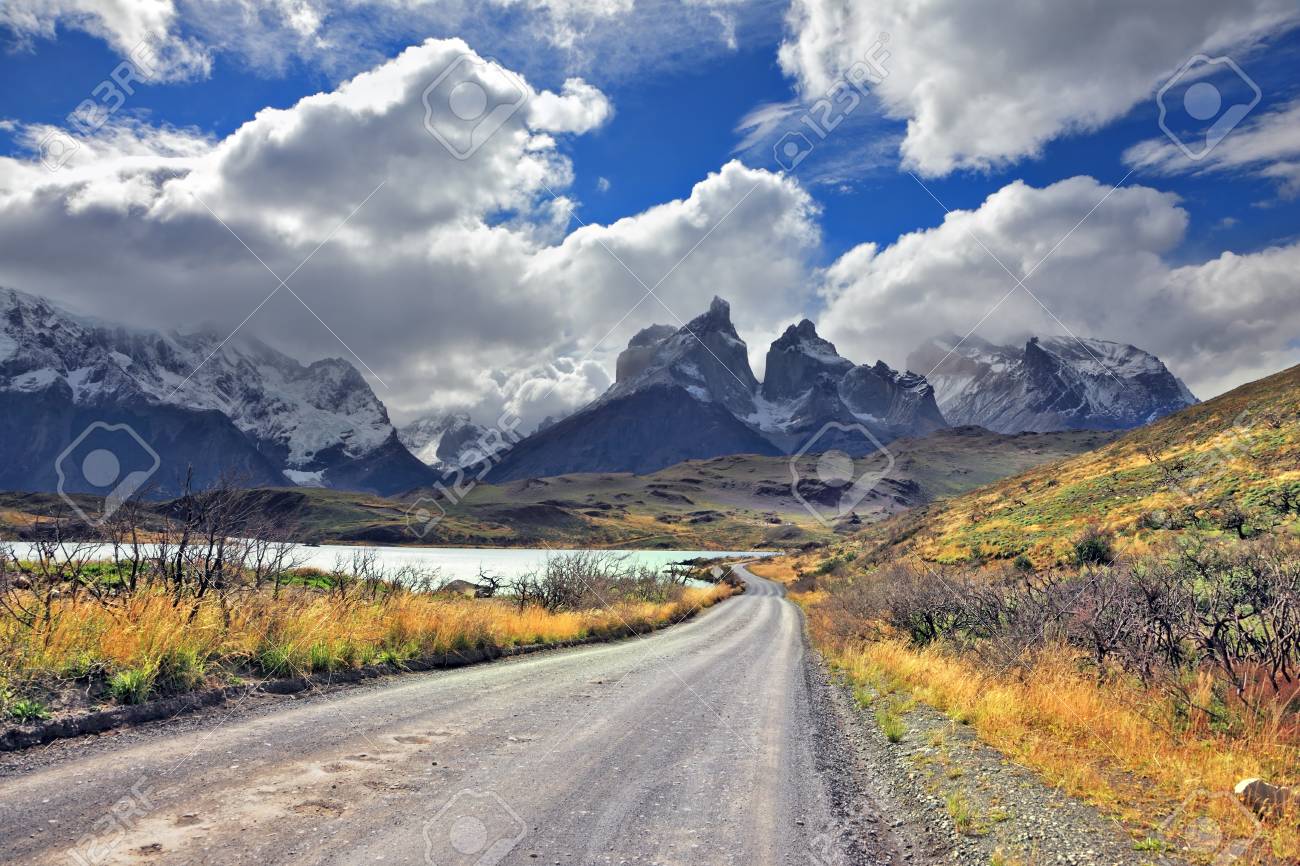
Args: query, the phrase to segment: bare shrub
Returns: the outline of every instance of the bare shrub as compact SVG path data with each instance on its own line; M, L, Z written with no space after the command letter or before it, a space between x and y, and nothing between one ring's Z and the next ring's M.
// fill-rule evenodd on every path
M550 555L542 568L516 578L509 586L520 608L533 604L552 612L600 608L621 602L668 602L679 598L684 587L684 576L673 570L662 571L629 563L625 557L601 551L577 551Z
M1123 672L1173 692L1191 706L1196 672L1207 672L1241 703L1258 711L1272 695L1290 695L1300 688L1300 543L1268 539L1228 544L1187 543L1172 554L1089 566L1076 571L1030 573L1014 568L979 574L936 570L900 562L836 587L826 610L838 635L872 638L883 625L921 645L943 639L1004 669L1028 663L1042 649L1065 644L1084 651L1101 679ZM1200 706L1212 715L1221 711Z

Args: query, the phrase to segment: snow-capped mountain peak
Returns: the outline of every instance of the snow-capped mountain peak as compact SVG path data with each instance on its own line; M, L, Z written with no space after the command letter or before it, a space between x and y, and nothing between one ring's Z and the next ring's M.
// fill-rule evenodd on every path
M699 401L720 403L733 413L748 414L754 410L754 395L759 385L749 365L746 345L739 336L730 318L730 306L725 300L715 297L706 312L677 329L661 325L653 326L637 334L618 360L619 378L601 400L615 399L649 386L679 386Z
M247 437L252 448L296 483L331 485L333 475L347 475L355 462L395 457L396 435L385 408L358 371L346 361L335 358L304 364L252 338L225 336L210 328L187 333L164 333L108 323L70 313L40 298L10 289L0 291L0 393L37 395L81 407L132 407L133 411L146 411L150 407L173 407L194 412L219 412Z
M952 424L977 424L999 432L1046 431L1069 429L1126 429L1144 424L1196 402L1190 391L1157 357L1131 345L1104 340L1057 336L1032 337L1022 346L997 345L973 336L962 340L951 334L928 341L909 358L909 364L929 371L940 408Z
M426 465L444 471L462 467L478 462L483 456L478 442L486 435L487 429L473 422L468 414L461 413L431 415L420 418L398 429L398 437L414 455Z

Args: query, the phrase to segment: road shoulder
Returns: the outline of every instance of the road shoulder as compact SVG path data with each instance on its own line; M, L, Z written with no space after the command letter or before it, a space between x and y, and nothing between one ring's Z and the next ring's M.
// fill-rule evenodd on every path
M1065 863L1075 866L1141 866L1152 863L1159 854L1148 850L1118 822L1101 814L1095 807L1047 784L1038 774L1007 759L1002 753L979 740L974 731L925 704L914 703L903 712L891 711L902 727L892 729L897 742L888 737L875 716L876 709L898 705L868 688L852 689L832 674L833 699L840 713L853 719L847 726L858 758L877 797L891 802L891 825L923 854L918 861L972 864L1020 864Z

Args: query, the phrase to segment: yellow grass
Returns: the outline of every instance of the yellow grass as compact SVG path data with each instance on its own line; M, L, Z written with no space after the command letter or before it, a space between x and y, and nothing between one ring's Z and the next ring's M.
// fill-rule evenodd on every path
M1116 552L1140 555L1154 539L1168 538L1175 531L1150 525L1146 519L1160 513L1179 517L1180 525L1218 526L1217 507L1227 499L1258 517L1263 526L1273 520L1299 532L1293 508L1282 503L1283 493L1297 494L1300 459L1300 370L1299 366L1247 385L1132 432L1101 448L1036 468L969 493L869 527L839 547L882 558L911 554L932 563L965 563L982 559L1010 560L1022 554L1040 568L1070 562L1073 540L1092 525L1115 533Z
M857 683L906 691L958 721L971 724L981 738L1017 762L1038 771L1049 783L1090 801L1123 820L1142 839L1158 832L1163 816L1183 814L1175 823L1186 824L1197 815L1208 815L1237 836L1248 836L1256 829L1226 794L1241 778L1257 776L1285 783L1300 783L1297 747L1282 742L1278 731L1265 726L1236 737L1218 736L1194 720L1189 729L1178 730L1170 724L1164 700L1131 684L1113 683L1103 686L1081 672L1075 658L1065 649L1045 655L1027 677L987 672L971 660L940 646L917 648L902 639L822 646L831 662ZM1293 863L1300 854L1300 830L1294 815L1265 826L1263 839L1274 855Z
M645 631L681 619L732 594L731 586L685 589L678 600L664 603L621 603L605 609L550 613L539 607L519 608L508 600L449 597L400 591L372 600L356 593L345 598L306 588L285 589L277 599L269 592L248 591L232 599L226 616L213 598L203 600L192 617L188 601L176 608L167 593L147 590L110 608L91 601L58 601L53 609L53 627L46 633L24 629L13 619L0 617L0 685L24 688L60 677L139 670L162 691L190 689L213 675L243 669L255 674L282 675L349 668L379 661L393 662L463 649L560 642Z
M763 578L788 585L796 581L798 576L793 567L793 563L787 556L755 562L746 566L750 572Z

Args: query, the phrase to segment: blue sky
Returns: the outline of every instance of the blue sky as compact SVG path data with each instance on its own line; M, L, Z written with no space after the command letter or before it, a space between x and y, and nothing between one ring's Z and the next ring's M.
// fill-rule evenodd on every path
M525 76L533 89L560 93L575 76L599 90L613 112L549 135L546 166L576 215L561 229L543 213L548 199L530 179L507 180L498 204L465 216L488 236L504 227L533 248L514 279L516 288L551 267L566 275L555 290L573 293L575 274L593 274L610 306L590 318L561 315L537 344L525 346L500 312L483 314L501 333L481 333L472 360L391 355L392 336L359 324L347 352L409 383L389 398L397 407L463 408L507 403L539 375L579 403L604 387L612 357L633 328L695 314L715 291L731 297L757 366L774 329L797 315L815 316L854 360L901 362L929 329L965 332L1000 295L1005 276L968 253L979 246L1020 276L1068 232L1029 238L1022 226L1087 224L1034 278L1036 304L1018 296L987 323L991 338L1047 329L1136 342L1178 362L1198 390L1214 392L1297 359L1294 338L1249 324L1274 321L1289 289L1269 282L1300 237L1300 148L1287 112L1300 103L1300 31L1284 3L1262 0L1230 24L1199 0L1176 21L1120 3L1092 34L1044 9L995 33L957 20L970 11L953 0L938 2L933 23L904 15L902 0L844 13L835 0L749 3L681 0L680 13L623 0L596 0L591 14L548 0L414 12L383 0L343 8L312 0L309 22L280 20L268 6L257 25L217 2L204 6L162 1L173 13L161 23L117 17L108 3L98 18L66 14L61 3L33 6L34 21L0 16L0 75L7 84L0 108L0 151L13 169L36 164L35 141L95 89L143 26L187 58L192 65L139 88L113 120L131 124L132 153L165 157L157 131L176 128L196 140L183 160L141 173L130 191L115 187L93 206L167 226L167 172L199 178L203 156L266 108L291 109L306 95L326 93L430 37L463 37L473 51ZM1212 48L1234 58L1260 91L1259 102L1203 163L1183 160L1158 125L1157 91L1186 58ZM768 215L742 207L727 227L741 238L703 245L673 280L691 284L617 319L640 294L633 285L613 287L605 269L549 261L583 249L578 220L597 228L604 248L636 250L657 241L669 266L704 233L699 213L730 214L726 191L753 176ZM875 31L890 28L888 79L785 177L771 147L802 115ZM0 279L105 313L120 305L108 297L66 288L89 272L26 250ZM246 230L306 251L349 211L346 195L331 212L249 214ZM307 356L342 352L319 333L300 333L277 297L264 324L295 352ZM1092 269L1082 249L1126 234L1144 239ZM394 278L358 268L333 305L344 320L358 287ZM1185 320L1152 330L1140 322L1170 296L1180 297ZM1215 294L1259 298L1230 315L1247 324L1225 339L1230 312L1204 301ZM1208 77L1228 103L1250 98L1249 88L1220 69ZM435 292L488 294L482 273ZM728 274L743 271L727 254L773 275L771 286ZM758 135L745 122L776 105L783 119ZM244 308L243 297L210 304L198 287L205 317ZM233 163L224 162L202 189L227 192ZM14 203L51 180L6 181ZM370 142L359 127L354 160L383 161ZM160 255L137 280L167 285ZM407 212L388 187L372 207ZM1143 285L1145 307L1129 307L1122 288ZM318 140L304 142L295 166L312 165ZM148 176L152 196L140 212L139 178ZM1211 266L1227 253L1245 257L1242 267ZM1215 282L1251 269L1249 286ZM819 29L819 16L841 15L849 22ZM756 173L726 175L722 168L734 160ZM937 199L970 219L948 222ZM193 252L232 240L207 234ZM1119 46L1130 33L1150 33L1132 49ZM124 177L107 157L99 166L121 184ZM64 202L81 200L70 174ZM1090 287L1090 271L1117 285ZM113 280L137 281L124 264ZM664 207L668 228L647 215ZM85 218L57 232L86 231ZM949 257L963 265L931 270ZM345 161L329 177L352 174ZM430 375L446 385L429 394Z
M754 106L795 99L794 84L779 68L776 56L780 33L773 30L751 45L682 68L602 82L600 72L586 76L609 95L617 111L609 125L567 146L578 172L575 190L583 203L577 214L585 221L607 223L667 200L687 196L695 183L729 159L742 136L736 128ZM251 68L237 58L218 55L209 78L145 86L129 106L149 121L196 127L221 138L265 107L288 107L304 96L334 87L338 77L301 61L280 72ZM1300 199L1279 197L1274 183L1247 175L1177 176L1153 180L1138 171L1129 180L1153 183L1180 196L1193 221L1179 257L1194 262L1225 249L1246 252L1294 239L1300 231ZM1159 133L1154 99L1096 132L1066 136L1049 144L1042 156L995 171L966 171L924 182L951 209L976 207L989 194L1017 178L1039 186L1081 173L1115 184L1130 171L1121 158L1126 148ZM27 122L58 123L121 59L104 40L64 27L54 39L41 39L0 53L0 79L9 82L0 116ZM812 186L822 208L827 261L863 240L887 243L905 232L941 223L944 212L907 172L899 171L896 158L864 169L848 188ZM1294 31L1249 60L1247 70L1266 96L1256 112L1295 98L1300 87L1294 71L1300 61L1300 38ZM557 87L565 73L542 64L537 70L519 67L538 86ZM485 39L478 52L511 62L510 48ZM769 149L743 155L747 164L776 169ZM876 117L875 133L899 136L905 124ZM828 157L815 152L796 175L813 175ZM7 154L22 152L14 136L1 134ZM395 39L379 50L395 55L409 42ZM606 193L596 187L601 177L611 182Z

